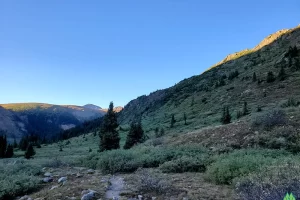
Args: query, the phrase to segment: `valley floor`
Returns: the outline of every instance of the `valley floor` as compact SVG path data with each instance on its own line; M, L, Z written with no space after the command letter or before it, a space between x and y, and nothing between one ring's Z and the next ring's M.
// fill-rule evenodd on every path
M300 161L299 157L300 149L300 139L299 135L300 123L294 119L294 113L288 115L282 110L273 110L255 115L244 119L250 119L251 123L244 121L196 130L186 133L176 132L167 134L161 137L152 137L142 144L137 145L128 150L120 149L98 153L99 136L92 133L80 136L56 143L45 145L35 149L36 153L33 159L26 160L23 156L24 152L16 150L13 158L0 160L0 200L30 200L29 197L35 200L67 200L112 199L116 197L121 200L133 200L138 198L156 200L166 199L179 200L263 200L282 200L288 191L292 191L296 198L300 198ZM122 147L124 144L126 132L120 132ZM296 107L292 110L298 113L300 108ZM89 198L89 195L97 197Z
M144 199L151 199L155 196L157 200L164 199L182 200L183 199L189 197L189 199L210 200L228 200L232 199L232 189L228 186L220 186L209 183L204 180L202 173L191 173L169 174L161 174L164 178L170 182L173 191L158 193L139 192L137 189L138 188L137 181L140 177L136 174L119 174L115 176L109 175L102 175L99 171L95 170L93 173L89 173L87 168L70 167L68 168L46 168L45 171L51 172L54 178L54 182L43 184L40 190L28 195L33 199L46 200L54 200L58 199L63 200L68 200L72 199L74 200L81 199L82 197L87 191L92 190L98 192L95 196L99 199L113 199L114 196L121 200L134 199L138 199L138 195L142 195ZM60 177L67 177L67 181L64 185L56 183Z

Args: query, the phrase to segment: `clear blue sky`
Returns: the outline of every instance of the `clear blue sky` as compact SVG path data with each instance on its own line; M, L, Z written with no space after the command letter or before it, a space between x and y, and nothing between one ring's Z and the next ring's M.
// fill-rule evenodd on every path
M0 0L0 103L25 102L42 102L58 104L71 104L82 105L89 102L106 108L111 100L117 105L123 106L131 100L137 97L159 89L170 87L181 80L200 73L222 59L228 54L247 48L252 48L268 35L278 30L297 26L300 22L300 0L283 1L275 0L255 0L251 1L231 0L211 0L207 1L193 0L125 0L94 1L60 0Z

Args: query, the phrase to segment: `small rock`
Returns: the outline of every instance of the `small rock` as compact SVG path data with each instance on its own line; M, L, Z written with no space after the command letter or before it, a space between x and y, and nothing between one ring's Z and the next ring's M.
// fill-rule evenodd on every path
M45 172L49 169L46 167L45 167L41 169L43 170L41 171Z
M141 200L142 200L143 196L142 195L138 195L138 199Z
M80 178L84 176L83 175L79 173L77 173L76 176L76 178Z
M152 197L152 200L156 200L156 197Z
M58 183L63 183L67 181L67 177L62 177L58 179Z
M103 183L109 181L107 180L103 178L102 178L100 182L102 182Z
M47 172L43 175L46 177L51 177L52 175L52 173L48 172Z
M90 192L82 196L81 200L93 200L95 196L95 193L94 192Z
M50 190L53 190L59 187L60 186L52 186Z
M22 197L18 200L32 200L29 196L25 195L25 196Z
M85 195L85 194L89 193L89 190L83 190L81 193L81 195Z
M90 169L86 172L89 174L94 174L96 172L92 169Z
M49 177L47 177L43 179L44 184L45 183L48 183L53 181L53 178Z

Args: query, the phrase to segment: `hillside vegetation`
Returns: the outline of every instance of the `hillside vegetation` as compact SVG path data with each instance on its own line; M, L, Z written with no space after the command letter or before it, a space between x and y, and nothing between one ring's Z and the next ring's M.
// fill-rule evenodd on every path
M172 115L174 115L176 122L171 132L183 132L208 126L220 124L220 120L222 113L222 108L227 105L234 121L237 119L237 112L243 108L244 102L247 102L248 109L252 114L259 110L268 110L286 102L290 99L298 102L300 98L300 73L299 68L300 50L300 27L292 29L279 31L270 35L254 48L246 50L227 56L225 59L202 74L183 80L172 87L154 92L147 96L145 95L129 102L120 114L119 121L125 128L134 119L141 116L143 124L147 132L153 131L158 127L169 128ZM285 73L283 78L278 77L282 68ZM268 73L274 76L274 80L268 80ZM186 116L187 125L184 125L184 115ZM297 50L292 52L291 50L295 45ZM253 80L254 72L257 77Z

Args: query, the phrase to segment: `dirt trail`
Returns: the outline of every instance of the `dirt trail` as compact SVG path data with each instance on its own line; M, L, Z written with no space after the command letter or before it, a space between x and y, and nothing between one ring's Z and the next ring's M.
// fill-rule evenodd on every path
M119 199L120 197L119 195L122 190L123 190L124 186L124 179L121 177L117 176L113 176L109 181L110 181L110 185L107 191L106 190L105 198L108 199Z

